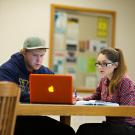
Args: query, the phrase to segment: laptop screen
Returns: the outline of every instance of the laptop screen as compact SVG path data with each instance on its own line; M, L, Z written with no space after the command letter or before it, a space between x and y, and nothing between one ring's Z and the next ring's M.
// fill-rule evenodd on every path
M73 82L72 77L71 75L49 74L30 74L30 79L29 77L30 83L30 102L33 103L52 103L69 104L73 104Z

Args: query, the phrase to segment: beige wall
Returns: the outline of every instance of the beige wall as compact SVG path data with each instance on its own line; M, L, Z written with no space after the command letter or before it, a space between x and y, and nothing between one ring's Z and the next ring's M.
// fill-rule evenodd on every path
M0 64L1 64L9 58L11 54L21 49L24 39L29 36L33 36L33 35L42 37L46 40L47 46L49 46L50 14L50 4L54 3L67 5L91 8L106 9L116 11L117 15L116 22L116 47L123 49L125 55L129 70L129 74L135 81L135 60L132 58L135 57L134 53L135 47L134 43L135 35L135 26L134 28L135 20L135 14L134 16L135 10L135 0L71 0L73 1L67 0L0 0L0 53L1 57L0 58ZM46 58L44 62L45 65L48 65L48 55L46 55Z

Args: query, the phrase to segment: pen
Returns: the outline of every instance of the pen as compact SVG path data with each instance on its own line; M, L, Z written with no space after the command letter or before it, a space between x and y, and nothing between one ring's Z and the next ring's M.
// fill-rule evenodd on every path
M74 92L74 96L77 97L77 92L75 88Z

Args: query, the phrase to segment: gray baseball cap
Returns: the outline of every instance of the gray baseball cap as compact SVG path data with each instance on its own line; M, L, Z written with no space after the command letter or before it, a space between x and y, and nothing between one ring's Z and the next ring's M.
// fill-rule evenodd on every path
M45 49L49 49L50 48L46 47L45 40L41 39L43 38L35 37L31 37L27 38L24 42L23 47L25 49L43 49L41 48Z

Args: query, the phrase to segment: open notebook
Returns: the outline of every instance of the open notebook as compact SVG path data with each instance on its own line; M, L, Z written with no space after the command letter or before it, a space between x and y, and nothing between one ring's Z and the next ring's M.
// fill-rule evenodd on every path
M30 85L30 102L33 103L52 103L69 104L73 104L73 87L72 76L68 75L50 74L31 74L29 79Z
M119 106L119 104L117 103L107 102L99 100L91 100L87 101L81 100L82 101L78 101L77 100L76 105L87 105L100 106Z

